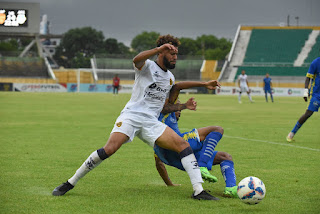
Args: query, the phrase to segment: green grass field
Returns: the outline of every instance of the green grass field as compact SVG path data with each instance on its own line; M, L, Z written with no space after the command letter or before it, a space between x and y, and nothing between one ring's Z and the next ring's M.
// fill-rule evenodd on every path
M302 98L291 98L275 97L275 103L265 103L264 97L254 97L256 103L250 104L247 97L243 96L243 104L238 104L236 96L194 95L198 103L198 111L183 110L180 122L181 131L188 131L195 127L218 125L224 128L225 134L215 150L229 152L233 156L238 183L244 177L255 176L264 181L267 191L265 199L258 205L246 205L238 199L223 198L224 183L219 166L215 166L212 172L220 180L215 184L204 183L204 188L212 191L213 195L220 197L221 201L196 201L191 199L192 189L189 178L186 173L171 167L167 167L170 178L181 187L166 187L158 174L154 163L153 150L137 138L131 143L124 145L115 155L108 159L79 182L75 188L62 197L51 196L52 190L73 175L75 171L92 152L104 145L118 115L130 97L127 93L114 96L110 94L36 93L8 93L2 92L0 98L0 213L216 213L319 213L320 197L320 132L319 127L320 115L316 113L305 123L296 136L293 144L286 143L285 138L307 106ZM181 95L180 99L183 103L190 95Z

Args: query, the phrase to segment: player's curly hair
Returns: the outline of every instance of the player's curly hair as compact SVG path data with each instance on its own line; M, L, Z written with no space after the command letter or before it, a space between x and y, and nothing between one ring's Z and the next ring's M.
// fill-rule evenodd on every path
M173 36L169 34L167 35L163 35L158 37L157 42L156 40L157 47L159 47L164 44L169 43L176 47L180 46L181 43L180 42L178 38Z

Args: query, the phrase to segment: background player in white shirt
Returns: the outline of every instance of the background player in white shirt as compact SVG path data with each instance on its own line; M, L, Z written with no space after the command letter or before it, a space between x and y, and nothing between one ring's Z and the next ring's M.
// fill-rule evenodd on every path
M168 69L174 69L176 64L178 49L180 43L178 39L170 35L158 37L156 48L139 53L133 60L135 71L135 81L131 98L122 111L116 122L108 140L105 146L93 152L70 179L53 190L52 194L56 196L61 196L73 188L80 179L106 159L116 152L124 143L132 141L135 136L137 136L149 145L153 147L155 143L159 146L179 153L182 164L189 176L193 187L194 192L191 197L195 199L212 200L219 200L205 191L202 186L203 181L197 161L189 144L171 129L157 119L163 107L171 89L174 84L174 77ZM206 83L201 83L195 86L201 86L213 89L220 84L216 81L210 81ZM176 111L181 110L185 107L181 104L176 104ZM158 56L155 62L148 59L154 54ZM166 105L175 105L169 103Z
M247 92L247 94L249 98L250 102L254 102L253 101L250 94L250 90L248 86L247 75L245 74L245 70L242 70L242 71L238 78L238 84L240 89L238 99L239 103L243 103L241 101L241 96L242 92Z

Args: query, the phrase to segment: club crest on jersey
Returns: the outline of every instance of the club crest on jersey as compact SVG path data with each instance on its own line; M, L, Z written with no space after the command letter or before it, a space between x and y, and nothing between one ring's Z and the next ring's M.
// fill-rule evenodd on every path
M170 85L174 84L173 83L172 79L170 77Z
M117 128L118 127L121 127L122 123L123 122L120 122L116 123Z

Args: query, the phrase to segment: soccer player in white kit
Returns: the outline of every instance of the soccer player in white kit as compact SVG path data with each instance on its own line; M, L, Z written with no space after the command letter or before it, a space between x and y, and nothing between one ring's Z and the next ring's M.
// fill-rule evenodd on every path
M80 179L106 159L116 152L122 145L133 140L136 135L142 140L152 147L156 144L161 147L179 153L182 164L189 176L194 190L192 198L200 200L219 200L205 191L202 186L203 181L197 161L189 144L166 125L157 120L163 107L175 80L173 74L167 69L174 69L176 64L178 49L180 43L178 39L170 35L165 35L158 38L156 48L139 53L133 60L135 71L135 81L131 98L122 111L116 122L108 140L105 146L92 153L85 161L72 177L66 182L55 188L52 193L55 196L60 196L72 189ZM211 90L220 85L217 81L211 81L201 85ZM181 104L175 104L176 111L186 107ZM148 59L154 54L158 56L155 62Z
M241 101L241 93L243 92L247 92L248 97L249 97L250 102L254 102L253 101L250 94L250 90L248 86L247 75L246 75L244 70L242 70L242 71L238 78L238 84L240 89L238 99L239 103L243 103Z

